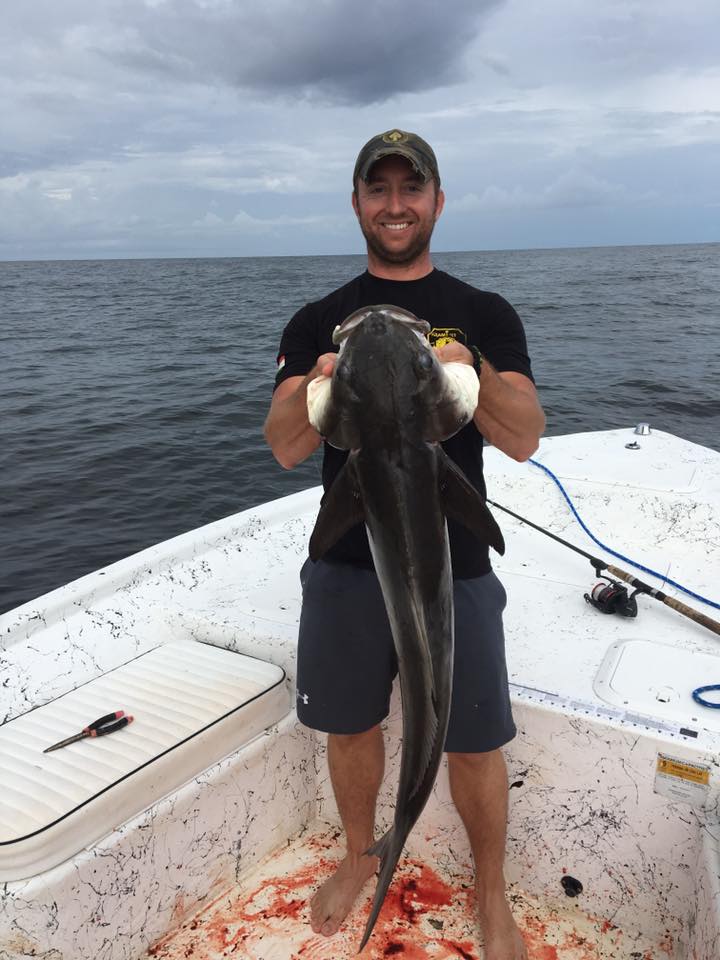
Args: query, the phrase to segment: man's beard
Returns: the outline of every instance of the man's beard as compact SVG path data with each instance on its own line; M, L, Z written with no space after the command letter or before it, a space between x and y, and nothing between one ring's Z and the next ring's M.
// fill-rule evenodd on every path
M378 260L394 264L410 264L426 252L429 246L434 227L434 222L422 226L410 246L402 250L397 251L388 249L376 235L365 229L361 219L360 226L369 248Z

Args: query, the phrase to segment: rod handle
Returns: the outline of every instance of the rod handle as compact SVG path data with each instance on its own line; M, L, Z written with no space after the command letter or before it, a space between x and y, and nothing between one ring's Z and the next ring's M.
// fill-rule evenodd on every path
M706 615L688 606L683 602L671 597L665 596L663 603L720 636L720 623Z
M659 590L648 588L645 592L649 591L651 596L688 618L701 625L720 636L720 622L698 611L679 600L668 596ZM632 585L638 587L648 587L633 576L609 563L605 568L611 574Z

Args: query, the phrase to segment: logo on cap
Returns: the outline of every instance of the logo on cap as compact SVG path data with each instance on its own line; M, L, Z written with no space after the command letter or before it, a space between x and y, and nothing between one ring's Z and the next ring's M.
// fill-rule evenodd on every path
M395 129L383 135L382 140L386 142L395 144L401 142L405 142L408 138L406 134L399 130Z

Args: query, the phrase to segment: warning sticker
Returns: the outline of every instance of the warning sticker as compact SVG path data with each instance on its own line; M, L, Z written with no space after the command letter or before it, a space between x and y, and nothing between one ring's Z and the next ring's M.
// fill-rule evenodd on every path
M710 766L690 762L659 753L657 760L654 790L659 794L673 800L689 803L694 806L704 806L708 796L710 780Z

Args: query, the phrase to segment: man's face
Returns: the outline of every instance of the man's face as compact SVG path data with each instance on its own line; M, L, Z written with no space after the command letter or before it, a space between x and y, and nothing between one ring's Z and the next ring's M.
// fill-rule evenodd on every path
M425 184L406 158L398 156L388 156L375 163L371 169L368 183L358 179L357 192L353 194L353 206L369 248L380 261L395 264L410 264L427 251L434 226L443 206L444 196L432 180Z

